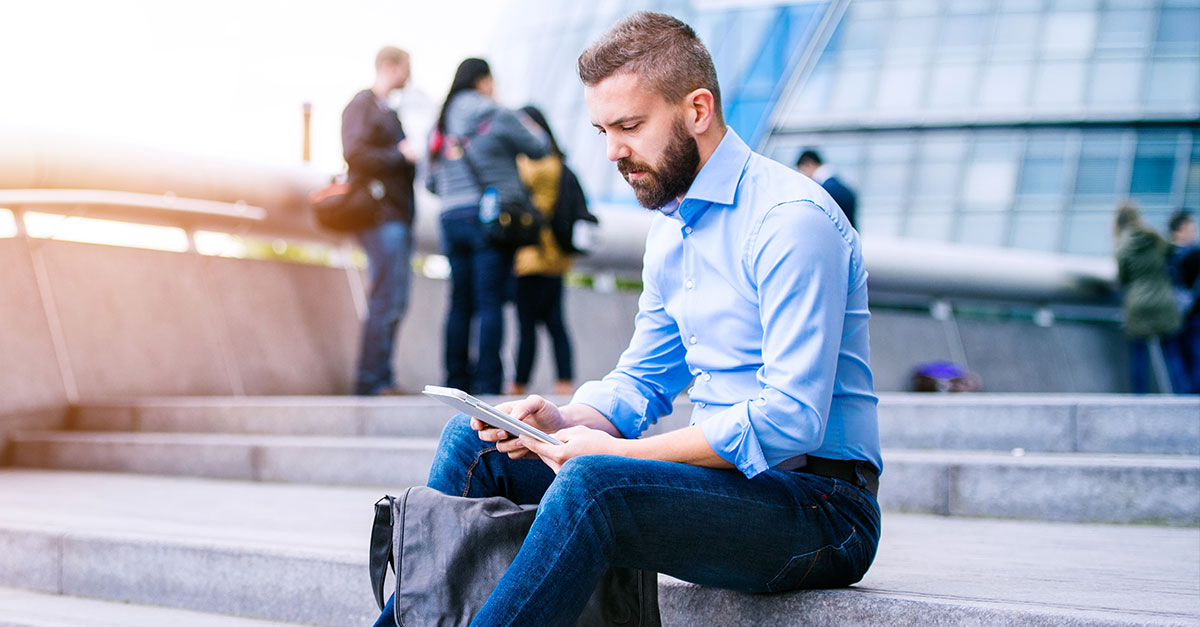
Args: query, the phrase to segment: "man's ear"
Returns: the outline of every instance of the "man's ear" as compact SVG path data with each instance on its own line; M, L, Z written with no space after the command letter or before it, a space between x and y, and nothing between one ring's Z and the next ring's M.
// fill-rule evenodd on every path
M715 120L714 97L710 90L703 88L699 88L688 94L685 99L687 114L686 120L694 134L700 135L706 132Z

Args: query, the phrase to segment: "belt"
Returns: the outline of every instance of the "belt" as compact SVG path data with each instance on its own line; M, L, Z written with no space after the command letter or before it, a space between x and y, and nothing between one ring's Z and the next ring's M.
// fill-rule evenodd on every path
M868 462L859 460L840 460L816 457L809 455L805 465L794 471L843 480L868 491L875 497L878 493L878 474L873 465Z

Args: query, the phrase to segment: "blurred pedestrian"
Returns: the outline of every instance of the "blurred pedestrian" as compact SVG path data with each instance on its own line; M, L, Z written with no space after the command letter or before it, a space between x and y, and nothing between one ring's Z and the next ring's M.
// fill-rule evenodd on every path
M413 185L417 153L409 144L396 111L390 107L387 100L390 93L404 87L410 75L410 59L407 52L391 46L380 49L375 58L376 77L373 86L356 94L343 111L341 128L344 158L348 165L348 181L351 186L366 185L380 204L376 225L355 234L367 256L370 289L356 374L355 395L374 395L398 392L391 367L397 331L406 309L410 285L412 239L411 228L414 212Z
M558 244L550 226L542 228L540 245L523 247L517 251L514 266L516 278L516 306L518 315L519 341L515 375L510 394L523 395L527 393L537 347L537 326L544 326L552 339L557 377L554 392L559 395L568 395L574 392L572 350L563 315L563 278L571 266L571 258ZM575 176L564 176L564 157L542 112L532 105L520 110L545 131L550 153L538 160L520 156L517 163L522 180L529 190L533 204L551 222L561 198L568 197L559 191L566 184L579 185ZM582 192L568 196L583 199Z
M1172 346L1167 351L1177 351L1180 355L1184 370L1183 385L1175 391L1196 394L1200 394L1200 279L1200 235L1197 231L1197 224L1192 212L1181 209L1173 215L1169 223L1172 248L1169 264L1169 269L1178 308L1183 319L1181 332L1165 340Z
M1143 223L1138 209L1133 204L1125 204L1118 209L1115 221L1115 236L1118 279L1124 291L1123 302L1124 331L1129 339L1131 384L1134 393L1143 394L1149 392L1149 375L1152 362L1160 389L1166 393L1182 376L1182 363L1178 354L1164 353L1162 338L1178 332L1182 324L1172 289L1167 266L1170 244Z
M856 194L835 175L831 167L825 164L815 150L807 149L801 153L796 164L798 170L822 186L839 206L852 226L856 226Z
M515 114L493 101L493 78L486 60L469 57L459 65L430 141L430 190L441 197L443 204L441 219L443 246L451 268L450 306L445 328L445 349L446 385L479 394L501 394L503 370L500 352L503 339L503 305L512 271L513 251L490 246L480 220L480 205L487 189L500 202L528 202L527 192L520 179L515 160L519 153L538 159L546 154L546 144L535 126L523 124ZM477 334L475 361L471 360L472 330Z

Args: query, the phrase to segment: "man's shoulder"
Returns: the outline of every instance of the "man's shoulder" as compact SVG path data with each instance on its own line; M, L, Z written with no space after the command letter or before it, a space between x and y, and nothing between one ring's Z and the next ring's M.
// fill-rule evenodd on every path
M739 188L739 204L749 203L749 207L756 216L764 217L775 208L788 205L805 206L832 219L834 215L829 209L833 203L830 193L821 185L792 168L757 153L752 153Z

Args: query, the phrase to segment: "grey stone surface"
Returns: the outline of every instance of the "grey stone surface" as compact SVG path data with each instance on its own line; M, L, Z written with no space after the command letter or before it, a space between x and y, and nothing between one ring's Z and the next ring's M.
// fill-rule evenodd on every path
M297 624L257 620L225 615L93 599L88 599L42 593L12 588L0 588L0 627L160 627L164 625L175 627L243 627L294 626Z
M13 465L23 467L128 472L213 478L353 485L402 485L425 482L437 441L426 438L353 438L210 434L25 432L14 435L11 444Z
M81 399L154 394L229 394L234 391L226 364L229 354L224 350L219 313L206 290L199 257L195 255L45 240L39 242L45 261Z
M64 567L66 593L134 601L151 595L158 604L324 625L368 624L375 614L365 578L366 539L377 490L84 473L0 470L0 538L29 529L68 540L82 563ZM1200 529L979 520L885 513L882 542L874 564L862 582L852 589L753 596L682 585L663 578L660 587L666 625L794 625L798 624L1003 625L1195 625L1200 619ZM74 511L60 507L63 501L78 504Z
M979 452L920 452L884 451L885 469L880 492L880 505L889 509L999 518L1032 518L1055 521L1200 525L1200 459L1194 457L1030 454L1019 456ZM929 504L938 502L936 491L945 485L944 509L925 509Z
M1083 367L1070 361L1059 340L1061 336L1052 328L1042 328L1027 322L959 318L957 322L966 355L967 365L982 378L984 389L990 392L1075 392L1075 369Z
M1080 405L1077 411L1078 433L1076 450L1091 452L1152 452L1200 455L1200 396L1174 398L1151 404L1128 397L1116 397Z
M1002 396L906 394L902 395L882 395L878 408L881 445L890 448L932 449L977 449L1006 450L1021 448L1031 451L1071 451L1074 447L1074 403L1066 400Z
M917 364L938 360L951 360L953 354L949 346L947 328L948 323L935 320L928 313L877 309L872 311L870 326L871 367L876 389L894 391L909 390L912 370Z
M0 353L3 359L0 363L0 415L57 408L66 404L67 396L33 266L30 248L23 238L0 238L0 267L4 268L3 295L0 299Z
M61 545L58 536L46 533L47 529L41 526L36 527L17 524L6 528L0 535L0 585L17 586L30 589L56 593L60 591ZM5 504L5 508L12 507L10 503L0 501Z
M358 350L360 329L346 270L303 264L217 258L203 258L202 268L214 297L218 301L245 393L251 395L283 394L301 392L313 394L349 393L353 390L354 368Z

